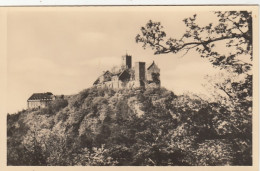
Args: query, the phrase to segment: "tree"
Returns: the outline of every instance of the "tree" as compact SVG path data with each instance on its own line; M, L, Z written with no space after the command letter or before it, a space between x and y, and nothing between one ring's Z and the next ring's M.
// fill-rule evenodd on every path
M141 28L142 35L138 34L136 37L136 43L142 43L144 48L150 47L154 50L156 54L177 53L183 51L187 53L192 49L196 50L203 58L207 58L213 65L230 73L229 78L224 78L221 76L209 77L209 84L211 84L215 90L221 91L220 95L225 98L225 105L228 100L235 107L241 106L242 113L251 111L252 105L252 62L253 58L252 49L252 16L251 12L245 11L224 11L226 12L217 11L215 13L218 19L218 23L210 23L205 26L199 26L196 22L197 15L195 13L192 17L183 19L187 29L180 39L170 38L165 42L166 35L160 22L155 22L149 21L146 26ZM225 50L219 50L218 46L223 43L227 46ZM240 76L240 80L236 79L230 79L230 77L235 78ZM224 101L219 99L218 99L218 101Z
M170 37L166 41L166 34L163 30L163 27L160 22L154 22L150 20L145 27L141 27L141 36L139 33L136 37L136 43L142 43L144 48L150 47L154 50L154 54L178 53L184 50L186 55L191 49L194 49L200 53L202 57L208 58L214 66L218 66L222 68L226 68L232 66L236 72L241 73L250 69L252 65L251 63L252 59L252 17L250 12L246 11L230 11L222 12L218 11L214 13L218 16L218 23L216 24L210 23L205 26L200 26L196 23L196 19L197 15L195 14L191 17L183 20L187 28L186 31L180 39ZM216 48L217 42L225 43L229 49L233 48L232 50L233 52L229 54L221 54ZM244 58L240 59L241 55L244 55ZM243 59L245 58L250 58L248 59Z
M214 107L210 107L202 112L205 115L209 115L213 109L215 118L217 124L215 125L219 138L228 137L233 139L233 152L238 151L235 155L234 164L239 165L248 165L252 164L251 156L252 148L252 83L253 79L252 72L253 48L252 43L252 13L247 11L215 11L218 23L210 23L204 26L197 24L197 16L195 13L192 17L186 18L183 21L187 29L180 38L167 38L164 30L160 22L154 22L150 20L144 27L141 27L141 34L136 35L136 42L142 44L143 48L149 47L153 49L155 55L173 53L183 52L185 56L190 50L195 50L204 58L208 59L214 67L222 69L228 75L224 77L220 74L213 76L208 76L208 86L211 85L211 92L214 96L215 103L212 103ZM225 49L219 49L225 44ZM245 148L240 144L246 144Z

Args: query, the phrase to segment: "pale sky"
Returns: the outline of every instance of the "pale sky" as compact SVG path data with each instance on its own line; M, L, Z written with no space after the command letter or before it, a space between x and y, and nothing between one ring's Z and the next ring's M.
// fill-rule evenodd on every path
M90 87L96 79L104 70L111 69L113 66L121 64L121 56L127 53L133 56L133 62L138 61L143 61L147 63L147 67L153 60L161 69L161 85L172 91L176 94L180 94L187 91L198 93L205 93L206 91L201 85L204 81L205 74L212 74L216 72L208 61L200 57L198 53L192 51L186 55L182 57L183 53L178 54L156 55L149 49L144 50L141 45L135 42L135 36L140 32L140 28L146 24L148 20L160 21L165 29L167 36L179 38L185 31L185 26L182 20L193 15L194 13L198 14L198 20L201 24L205 24L214 21L214 13L207 11L196 12L196 7L193 7L188 10L178 10L168 7L97 7L53 8L49 7L41 8L13 8L9 9L7 17L7 81L8 85L7 96L7 112L12 113L26 108L26 102L31 94L50 91L54 94L62 94L66 95L75 94L82 90Z

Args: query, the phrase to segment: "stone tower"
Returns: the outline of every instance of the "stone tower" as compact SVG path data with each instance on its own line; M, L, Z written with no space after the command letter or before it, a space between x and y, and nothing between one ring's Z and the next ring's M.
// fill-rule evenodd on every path
M135 85L139 87L140 86L145 86L145 79L146 81L145 71L146 67L145 69L145 62L136 62L135 65Z
M122 66L129 69L132 67L132 56L131 56L127 54L123 56L122 57Z

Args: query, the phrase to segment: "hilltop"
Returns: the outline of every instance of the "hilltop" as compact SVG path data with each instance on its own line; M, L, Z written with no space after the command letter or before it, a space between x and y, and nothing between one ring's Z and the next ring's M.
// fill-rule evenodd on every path
M84 90L75 95L67 96L62 99L54 100L48 108L26 110L7 116L8 154L8 165L232 165L250 163L250 151L247 150L251 145L245 146L244 151L234 151L242 142L247 143L235 137L232 139L225 137L229 133L220 115L222 113L220 104L207 102L195 95L188 95L176 96L173 92L163 88L154 88L142 89L144 88L114 90L107 88L92 87ZM239 143L234 144L234 140Z

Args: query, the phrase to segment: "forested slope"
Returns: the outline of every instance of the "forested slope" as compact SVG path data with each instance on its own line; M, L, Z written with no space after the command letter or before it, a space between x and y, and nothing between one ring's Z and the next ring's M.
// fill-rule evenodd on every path
M8 165L248 165L252 165L251 118L240 123L240 117L234 117L232 111L219 102L210 102L194 95L185 95L177 96L172 92L163 88L157 89L147 89L123 90L115 91L111 89L101 89L93 87L82 91L76 95L67 96L63 99L55 100L48 108L31 110L26 110L7 116L7 129Z

